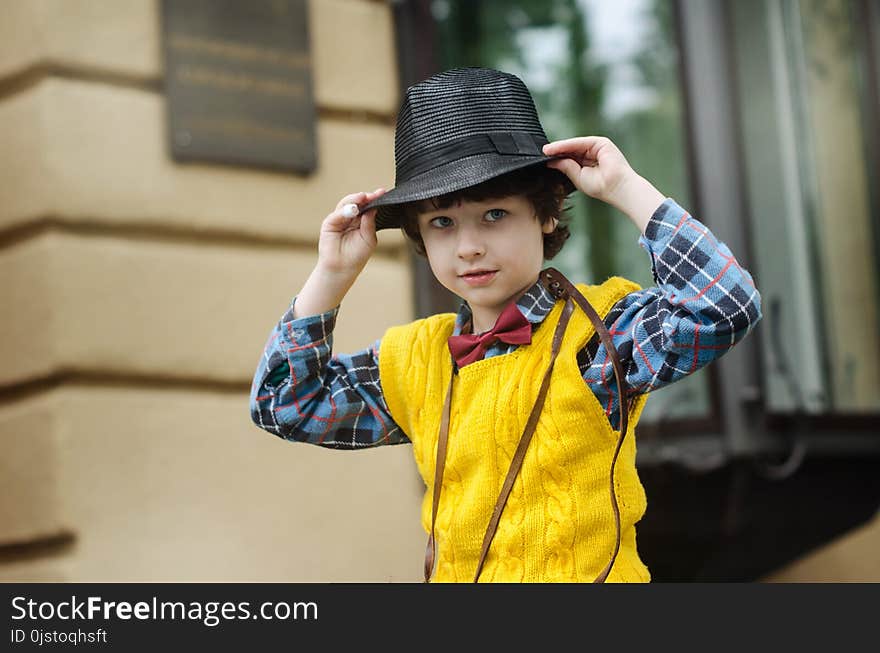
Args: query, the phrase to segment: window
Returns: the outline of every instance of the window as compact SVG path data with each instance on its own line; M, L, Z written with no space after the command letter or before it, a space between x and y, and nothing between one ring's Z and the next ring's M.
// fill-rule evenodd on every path
M877 412L880 407L880 349L878 239L876 120L876 63L868 49L868 3L845 0L749 0L735 3L733 14L741 118L753 238L761 279L765 318L761 335L765 352L765 383L769 410L774 413L847 414Z

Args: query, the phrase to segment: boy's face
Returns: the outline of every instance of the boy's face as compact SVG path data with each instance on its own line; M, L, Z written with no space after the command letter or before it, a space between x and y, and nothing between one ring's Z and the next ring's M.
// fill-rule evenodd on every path
M479 333L491 328L506 305L517 299L536 282L543 263L543 234L552 232L555 226L552 220L542 227L529 200L520 194L499 199L475 202L464 201L447 209L429 210L418 215L419 230L433 274L444 287L468 302L473 312L473 333ZM472 276L467 274L479 270L486 270L487 274Z

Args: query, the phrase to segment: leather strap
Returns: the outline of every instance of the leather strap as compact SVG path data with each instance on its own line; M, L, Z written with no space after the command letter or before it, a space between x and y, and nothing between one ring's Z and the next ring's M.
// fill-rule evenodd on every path
M550 378L556 358L562 343L564 333L573 312L573 303L567 299L554 335L550 360L541 384L538 395L517 448L511 461L510 466L485 533L479 560L473 582L477 582L485 561L489 548L508 497L520 469L533 434L536 428L549 385Z
M541 276L550 292L557 298L572 298L581 308L590 320L599 336L612 362L618 391L619 411L619 434L610 468L610 494L616 529L615 544L610 560L594 581L594 583L601 583L606 580L613 566L620 548L621 536L620 514L614 479L616 465L628 428L629 402L624 370L617 351L610 335L603 321L595 310L577 289L560 271L551 267L542 271Z
M625 385L622 365L607 329L599 316L583 295L556 268L546 268L539 278L555 298L565 300L563 311L554 333L550 361L544 375L539 392L510 465L484 536L479 560L473 582L478 581L507 499L520 469L538 421L549 386L551 373L573 310L572 299L584 310L609 353L615 370L620 400L620 434L612 460L610 488L616 528L615 546L609 562L594 582L604 582L610 572L619 550L621 534L620 517L614 484L614 469L628 425L628 404L623 393ZM434 479L431 528L426 549L424 575L426 583L430 581L436 556L435 525L441 491L448 441L449 418L454 377L457 372L453 361L453 371L443 408L438 440Z
M441 421L438 441L434 480L431 528L426 550L424 571L425 583L429 582L433 570L435 558L435 524L442 484L442 478L445 467L446 452L448 439L448 431L453 383L454 377L457 372L454 368L454 372L450 377L450 381L444 404ZM453 368L456 365L453 360Z

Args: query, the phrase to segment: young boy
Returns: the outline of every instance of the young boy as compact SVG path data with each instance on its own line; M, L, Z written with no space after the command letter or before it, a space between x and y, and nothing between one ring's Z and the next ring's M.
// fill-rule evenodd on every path
M490 69L466 68L442 72L409 88L397 118L395 189L345 195L321 225L317 265L269 338L252 386L251 413L256 425L286 439L346 450L409 442L426 487L421 518L429 539L425 563L425 580L517 582L649 581L650 577L636 550L635 527L647 504L635 467L634 429L648 394L701 368L740 341L760 319L760 298L750 276L710 231L633 170L616 146L606 138L589 136L548 143L527 88L516 76ZM353 354L332 356L332 333L340 303L376 247L378 229L401 227L441 284L463 300L457 315L441 314L390 329L372 347ZM616 207L630 218L642 232L640 243L651 254L656 287L645 289L616 276L597 286L571 285L556 269L541 267L559 251L568 235L562 202L574 188Z

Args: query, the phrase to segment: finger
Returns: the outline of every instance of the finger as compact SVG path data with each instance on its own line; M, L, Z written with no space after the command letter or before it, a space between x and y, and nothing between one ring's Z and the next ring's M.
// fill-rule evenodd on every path
M350 202L341 206L336 210L327 215L323 223L322 231L343 232L357 227L357 222L359 214L359 209L357 203Z
M356 218L347 218L336 212L335 212L328 215L322 223L321 231L323 232L342 233L348 230L351 224Z
M601 145L607 138L599 136L585 136L559 140L543 145L543 153L548 156L559 155L580 155L598 150Z
M382 195L386 192L384 188L381 187L370 193L366 193L364 201L360 204L367 204L372 201L376 199Z
M565 158L548 161L546 166L558 170L567 176L570 180L576 184L579 175L581 171L581 166L574 160L567 158Z
M339 211L345 204L354 203L358 203L363 200L367 193L361 192L345 195L338 203L336 206L336 211Z
M566 151L574 149L582 149L585 147L590 147L601 141L606 140L604 136L588 135L553 141L544 145L543 148L545 151Z
M361 206L369 204L370 202L384 194L385 190L381 188L371 193L363 193L363 198L356 203L354 202L345 204L341 207L340 211L343 216L347 218L355 218L361 215Z
M364 191L344 196L337 205L336 210L342 212L347 217L355 217L358 213L352 213L352 209L345 208L353 205L357 207L366 204L380 196L386 192L384 188L381 187L370 193Z
M369 243L374 244L376 243L376 237L375 218L377 213L377 209L371 209L361 215L360 224L360 232L363 239Z

